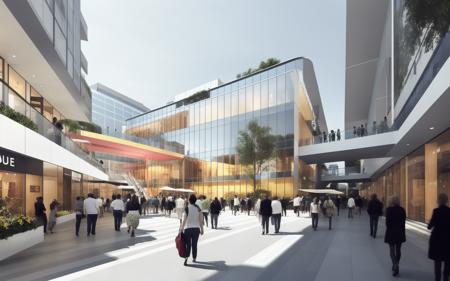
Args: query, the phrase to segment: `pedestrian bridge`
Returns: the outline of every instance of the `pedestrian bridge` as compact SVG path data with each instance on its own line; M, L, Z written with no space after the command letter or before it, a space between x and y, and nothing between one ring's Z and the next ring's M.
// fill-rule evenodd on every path
M396 143L397 131L389 131L389 132L361 137L357 137L348 139L343 139L339 141L321 143L302 146L299 146L298 151L298 157L308 164L326 163L329 162L345 161L383 157L387 156Z

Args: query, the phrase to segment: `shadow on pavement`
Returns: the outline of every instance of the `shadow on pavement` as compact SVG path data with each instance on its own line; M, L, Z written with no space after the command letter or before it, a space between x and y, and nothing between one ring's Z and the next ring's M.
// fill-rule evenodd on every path
M211 270L224 271L228 270L228 266L226 265L225 261L212 261L208 262L204 261L197 261L193 263L188 263L188 267L198 268L200 269Z

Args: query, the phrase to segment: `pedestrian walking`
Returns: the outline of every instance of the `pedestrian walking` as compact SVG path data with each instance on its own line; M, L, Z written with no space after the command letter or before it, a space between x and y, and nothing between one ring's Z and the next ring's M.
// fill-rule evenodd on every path
M34 205L35 211L35 216L37 219L38 220L42 222L43 226L44 234L48 233L47 232L47 230L48 218L47 220L46 210L45 206L43 202L43 198L41 197L37 197Z
M379 217L382 215L383 211L383 203L379 200L378 199L376 194L372 194L371 199L368 203L367 212L369 214L370 220L370 233L371 237L376 238L376 237L378 226Z
M261 216L260 215L260 211L259 213L260 209L261 200L262 199L258 198L255 204L254 210L255 214L256 215L258 216L258 220L260 220Z
M56 225L57 213L59 205L59 204L56 199L53 199L53 200L50 205L49 223L48 226L49 229L51 234L52 234L55 226Z
M166 203L166 198L164 195L161 200L160 209L161 207L161 212L165 214L166 214L166 209L165 211Z
M400 202L398 197L394 196L391 200L390 206L386 210L386 222L385 243L389 244L390 255L392 262L392 275L396 277L399 273L399 264L401 256L401 245L406 241L405 230L406 213L404 209L400 206Z
M243 197L240 202L240 212L243 213L246 209L246 201Z
M183 197L181 196L175 200L175 206L177 217L180 221L180 225L182 222L183 214L185 206L185 201Z
M269 230L269 221L271 214L272 216L272 211L271 200L266 196L268 195L264 195L263 200L261 200L259 212L260 216L261 214L262 228L262 235L268 234Z
M336 199L336 206L337 212L337 216L339 216L340 212L341 202L341 198L339 195Z
M174 209L175 205L175 203L172 196L169 196L166 201L166 206L165 208L167 212L169 219L171 216L172 210Z
M237 213L238 212L240 203L239 198L238 199L237 195L234 196L233 205L233 210L235 217Z
M323 204L325 211L326 215L328 218L329 226L329 230L333 229L332 228L332 220L335 215L336 211L336 207L333 201L329 195L326 200L325 200Z
M74 205L74 209L76 218L75 223L75 232L76 236L79 236L79 232L81 221L83 217L83 208L84 206L82 198L80 196L76 196L76 201Z
M253 205L253 201L249 196L247 199L247 208L248 216L249 216L251 211L254 207Z
M189 197L189 205L185 208L185 212L183 220L179 230L180 234L184 229L184 238L186 245L186 257L184 263L185 266L187 266L187 262L189 257L192 249L193 262L196 262L197 254L197 246L200 233L203 236L203 216L200 208L196 205L197 197L192 193Z
M353 212L355 208L355 201L352 196L350 196L347 202L348 212L348 218L353 219Z
M104 202L103 197L98 197L97 195L97 201L100 212L99 211L99 216L102 217L103 217L104 213L103 202Z
M118 194L112 202L111 205L112 211L113 209L114 227L115 231L120 231L120 227L122 223L123 213L125 209L125 205L122 199L120 194Z
M275 196L272 201L271 203L272 211L272 216L273 224L275 229L275 233L279 233L280 226L281 222L281 218L283 210L282 203L279 199L278 201L278 197Z
M283 198L279 201L281 202L282 210L282 215L287 216L287 208L289 201L285 198Z
M127 202L126 207L127 217L126 215L126 220L128 227L128 233L130 233L130 237L135 237L135 231L137 228L139 224L139 220L141 212L141 206L140 206L138 197L134 194L131 198L131 200Z
M441 281L441 276L443 281L449 281L450 277L450 209L448 206L448 197L444 192L438 195L438 208L434 209L432 216L427 228L432 230L429 242L429 248L428 257L434 261L435 281ZM442 273L442 264L444 264L444 268Z
M298 216L299 216L299 212L301 199L299 194L297 194L297 196L292 200L293 202L294 213Z
M93 193L89 193L87 198L85 199L83 204L84 214L86 214L87 218L87 236L94 235L96 235L96 224L99 212L100 212L98 201L94 198L94 194Z
M355 206L357 214L360 215L362 214L362 208L363 202L362 198L358 195L355 199Z
M146 198L144 197L146 196L142 196L140 199L140 202L142 210L141 212L142 212L144 216L147 214L148 206L148 202Z
M315 197L310 205L310 209L312 221L312 227L314 231L316 231L318 226L319 214L319 208L320 210L318 199L319 198Z
M212 201L210 205L211 219L211 225L212 229L217 229L218 219L219 216L222 209L221 203L219 201L217 197L215 197L213 201Z
M222 211L225 212L226 206L226 200L222 197L221 196L220 201L222 207Z

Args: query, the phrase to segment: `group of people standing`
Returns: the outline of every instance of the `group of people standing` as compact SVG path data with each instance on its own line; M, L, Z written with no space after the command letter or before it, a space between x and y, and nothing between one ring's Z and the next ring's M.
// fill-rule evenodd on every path
M53 199L49 206L50 212L48 218L46 212L47 210L45 206L43 201L43 197L37 197L35 202L34 205L35 212L35 216L43 225L43 229L45 234L47 234L47 228L52 234L54 231L54 227L56 226L57 218L57 214L60 203L55 199Z

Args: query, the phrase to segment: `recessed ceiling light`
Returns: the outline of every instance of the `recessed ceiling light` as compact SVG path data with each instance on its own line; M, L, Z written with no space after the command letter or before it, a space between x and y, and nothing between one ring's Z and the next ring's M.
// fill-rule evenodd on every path
M34 74L32 74L32 78L35 78L37 76Z
M408 144L407 142L406 146L410 146L409 142Z
M432 126L428 128L431 130L434 130L436 128Z
M12 58L16 58L16 54L15 56L13 53Z

